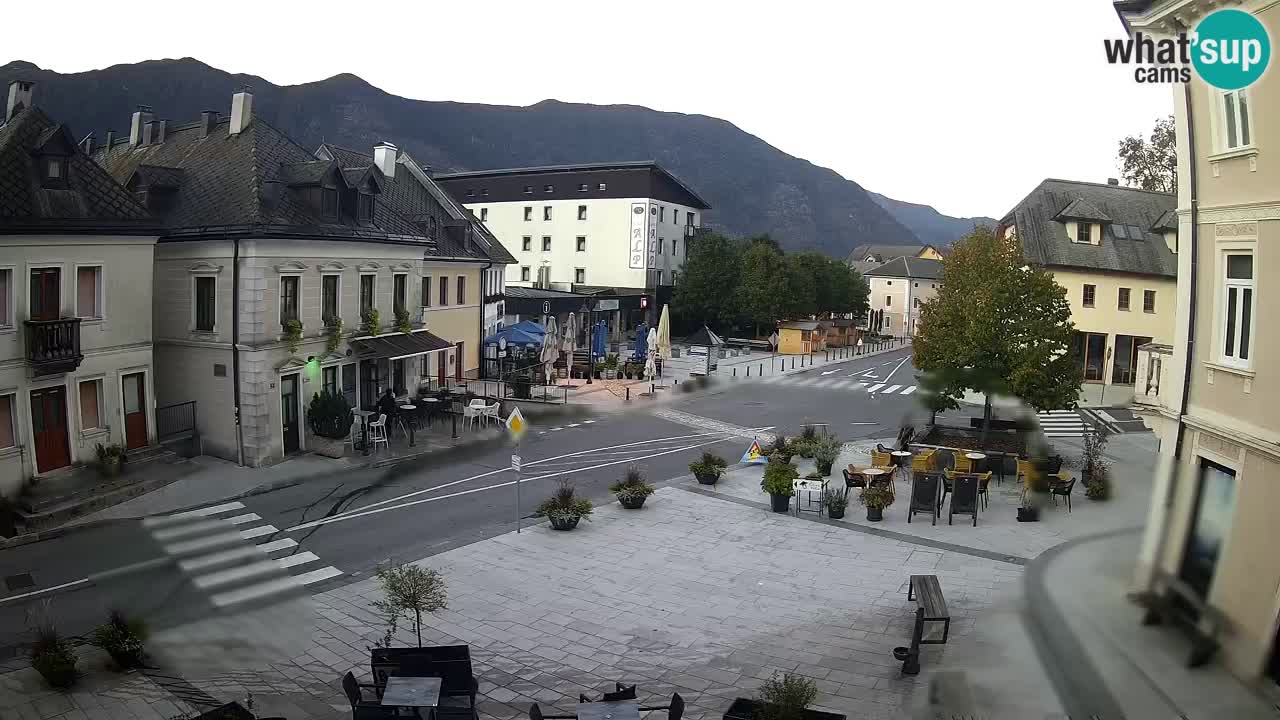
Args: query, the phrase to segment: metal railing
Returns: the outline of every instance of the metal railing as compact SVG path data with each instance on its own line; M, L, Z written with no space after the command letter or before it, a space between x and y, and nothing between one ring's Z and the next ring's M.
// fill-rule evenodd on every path
M162 442L186 437L193 437L196 433L196 401L190 401L155 408L155 414L158 439Z
M50 320L25 320L27 357L29 363L38 375L67 372L75 369L83 359L80 342L81 318L62 318Z

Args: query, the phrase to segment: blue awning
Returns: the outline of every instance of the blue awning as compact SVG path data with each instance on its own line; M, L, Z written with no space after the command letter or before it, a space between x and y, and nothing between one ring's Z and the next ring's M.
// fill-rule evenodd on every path
M501 338L505 338L508 345L535 346L542 345L545 333L541 326L531 321L524 321L503 330L484 340L484 345L498 345Z

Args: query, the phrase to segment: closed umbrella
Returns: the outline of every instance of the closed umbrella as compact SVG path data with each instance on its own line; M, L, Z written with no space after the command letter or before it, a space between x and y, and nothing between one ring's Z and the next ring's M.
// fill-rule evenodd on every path
M543 364L546 377L546 384L550 385L554 372L553 364L559 357L558 327L554 316L548 318L540 358Z
M646 357L648 328L647 323L641 322L637 329L634 350L634 354L637 360L642 360Z
M669 310L669 305L664 305L659 321L657 331L657 344L656 348L659 356L664 359L671 359L671 353L670 323Z
M577 347L577 335L579 331L577 317L575 313L569 313L566 322L562 331L562 338L561 347L562 351L570 355L576 351Z
M645 375L647 380L652 381L656 376L657 339L658 335L656 328L650 328L648 331L646 341L647 348L645 370Z
M593 348L593 352L597 358L601 358L605 356L606 352L607 336L607 327L604 321L598 321L594 329Z

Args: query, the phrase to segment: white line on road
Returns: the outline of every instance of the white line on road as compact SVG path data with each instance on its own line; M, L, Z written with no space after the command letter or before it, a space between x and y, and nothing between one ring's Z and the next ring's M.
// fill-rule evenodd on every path
M83 578L78 580L46 588L40 589L17 595L0 598L0 604L33 596L47 593L88 583L91 581L87 578Z
M820 374L823 376L839 372L841 372L841 370L831 370L829 371L824 371Z
M908 395L914 392L917 388L917 386L913 385L907 388L900 393L903 395Z
M911 356L904 356L898 363L896 367L890 372L888 376L883 379L887 382L890 381L894 375L907 361Z
M876 392L886 386L883 384L877 384L867 388L868 392L872 393Z
M896 384L887 388L882 392L889 394L894 393L903 386Z

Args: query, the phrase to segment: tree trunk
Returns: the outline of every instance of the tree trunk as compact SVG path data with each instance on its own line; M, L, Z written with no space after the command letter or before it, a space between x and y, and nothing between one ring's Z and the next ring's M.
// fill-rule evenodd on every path
M985 399L984 406L984 411L983 424L980 443L981 442L982 448L979 449L985 449L991 422L992 409L990 393L983 394Z
M421 610L415 610L415 627L417 638L417 644L419 648L422 647L421 628Z

